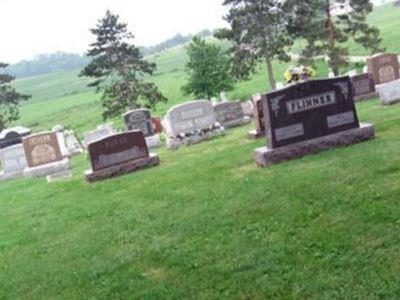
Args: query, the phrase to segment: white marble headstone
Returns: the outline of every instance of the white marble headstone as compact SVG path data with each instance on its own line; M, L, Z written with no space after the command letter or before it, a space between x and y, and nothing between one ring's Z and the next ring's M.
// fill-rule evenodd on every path
M376 87L379 93L382 104L386 105L390 105L395 103L400 102L400 79L386 83L382 84Z
M0 174L0 179L7 179L23 177L23 172L27 165L24 149L22 144L19 144L5 148L0 151L0 157L1 165L3 170Z

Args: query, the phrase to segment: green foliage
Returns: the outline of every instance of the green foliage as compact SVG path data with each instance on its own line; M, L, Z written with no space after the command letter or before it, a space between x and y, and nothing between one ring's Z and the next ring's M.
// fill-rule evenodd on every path
M307 44L302 49L301 53L304 63L309 64L313 62L317 56L324 55L329 58L329 64L335 75L339 75L339 67L348 65L346 59L349 54L348 47L348 41L351 39L372 53L383 51L380 45L382 40L379 35L379 31L377 27L369 25L367 21L367 16L373 9L372 3L368 0L354 0L350 1L349 13L333 15L333 6L344 2L345 1L323 0L307 0L303 1L289 0L285 2L285 10L289 13L288 30L294 38L304 38Z
M260 60L264 60L267 66L268 77L271 87L275 90L275 79L272 66L272 60L276 59L287 62L290 58L287 53L288 47L292 45L292 41L287 34L285 24L285 13L282 5L282 1L274 0L225 0L223 4L231 9L225 19L229 23L231 28L219 30L216 34L217 38L226 39L234 43L230 49L233 56L233 74L240 80L247 80L254 71Z
M200 37L194 37L191 43L187 48L187 52L189 59L186 65L186 71L188 75L188 81L182 88L186 95L193 94L199 98L206 98L210 100L213 97L217 97L221 91L232 91L234 81L230 73L230 63L228 55L217 44L206 43L206 41Z
M7 125L19 118L19 114L18 105L23 101L29 100L30 96L28 95L18 93L10 84L14 79L14 77L8 74L0 73L0 131L6 128ZM8 65L0 62L0 70L6 68Z
M127 25L119 21L119 16L107 11L105 16L101 19L95 28L90 30L98 39L89 47L88 56L94 58L83 70L81 75L91 77L97 79L89 85L95 87L99 91L103 91L102 100L102 104L104 109L103 118L106 119L122 114L127 108L134 109L143 106L153 109L158 102L165 102L167 99L161 94L153 83L145 82L143 78L144 74L152 75L156 68L156 65L144 60L138 48L134 45L132 41L134 37L127 29Z

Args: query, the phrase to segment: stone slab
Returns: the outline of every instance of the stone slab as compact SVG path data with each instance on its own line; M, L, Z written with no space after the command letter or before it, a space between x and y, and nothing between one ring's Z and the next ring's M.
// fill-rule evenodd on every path
M60 161L55 162L44 165L42 165L35 167L27 167L24 171L24 176L27 178L34 178L43 177L52 174L68 170L70 169L69 161L67 158Z
M382 84L376 87L379 93L381 102L384 105L390 105L395 104L400 102L400 79L394 81L383 84Z
M89 170L85 172L85 179L90 183L111 178L123 175L137 171L141 169L147 168L159 165L160 161L159 156L155 154L150 153L149 157L139 159L123 163L116 165L103 169L96 171Z
M66 170L52 174L46 176L47 182L50 183L60 181L67 180L71 178L72 178L72 174L71 170Z
M372 92L374 93L364 94L366 95L355 96L354 99L355 102L360 102L373 99L379 98L379 93L377 92Z
M317 153L326 150L350 145L373 139L375 137L374 126L371 124L361 124L359 128L351 129L333 134L305 141L297 143L274 149L271 149L267 147L262 147L254 150L254 157L256 164L260 167L267 167L285 161L302 157L308 155Z
M150 149L159 148L161 145L161 141L159 135L154 135L145 138L147 146Z
M167 149L172 150L176 149L182 146L188 146L200 143L205 141L210 140L216 137L224 134L225 132L223 128L219 129L218 129L204 133L200 135L194 135L186 137L181 138L177 138L167 137L166 140L166 145Z

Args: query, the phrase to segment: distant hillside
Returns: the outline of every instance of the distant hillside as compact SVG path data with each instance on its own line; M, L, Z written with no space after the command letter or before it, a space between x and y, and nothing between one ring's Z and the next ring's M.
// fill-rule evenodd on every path
M39 55L32 60L24 60L16 64L9 66L6 70L6 72L20 78L31 77L48 74L55 72L69 71L83 68L91 59L83 55L61 52ZM194 35L187 35L177 34L177 35L157 45L148 47L140 47L141 51L144 56L148 56L160 53L166 50L186 43L192 39ZM209 30L204 30L196 34L205 37L211 36L213 33Z
M83 55L68 53L60 52L49 54L44 54L36 56L33 60L24 60L16 64L10 65L6 70L6 72L15 76L18 78L29 77L37 76L47 74L59 71L68 71L73 70L80 69L88 63L90 59Z

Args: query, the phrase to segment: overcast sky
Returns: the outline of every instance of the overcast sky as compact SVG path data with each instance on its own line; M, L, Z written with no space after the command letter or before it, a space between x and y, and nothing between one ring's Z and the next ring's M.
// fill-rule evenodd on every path
M82 53L86 50L93 37L88 29L94 26L99 18L103 16L107 8L119 14L124 22L129 23L129 28L134 34L136 44L147 46L156 44L179 33L195 33L204 29L213 29L224 25L223 16L227 11L221 4L224 0L0 0L0 61L11 62L16 62L22 59L28 59L38 54L60 51Z

